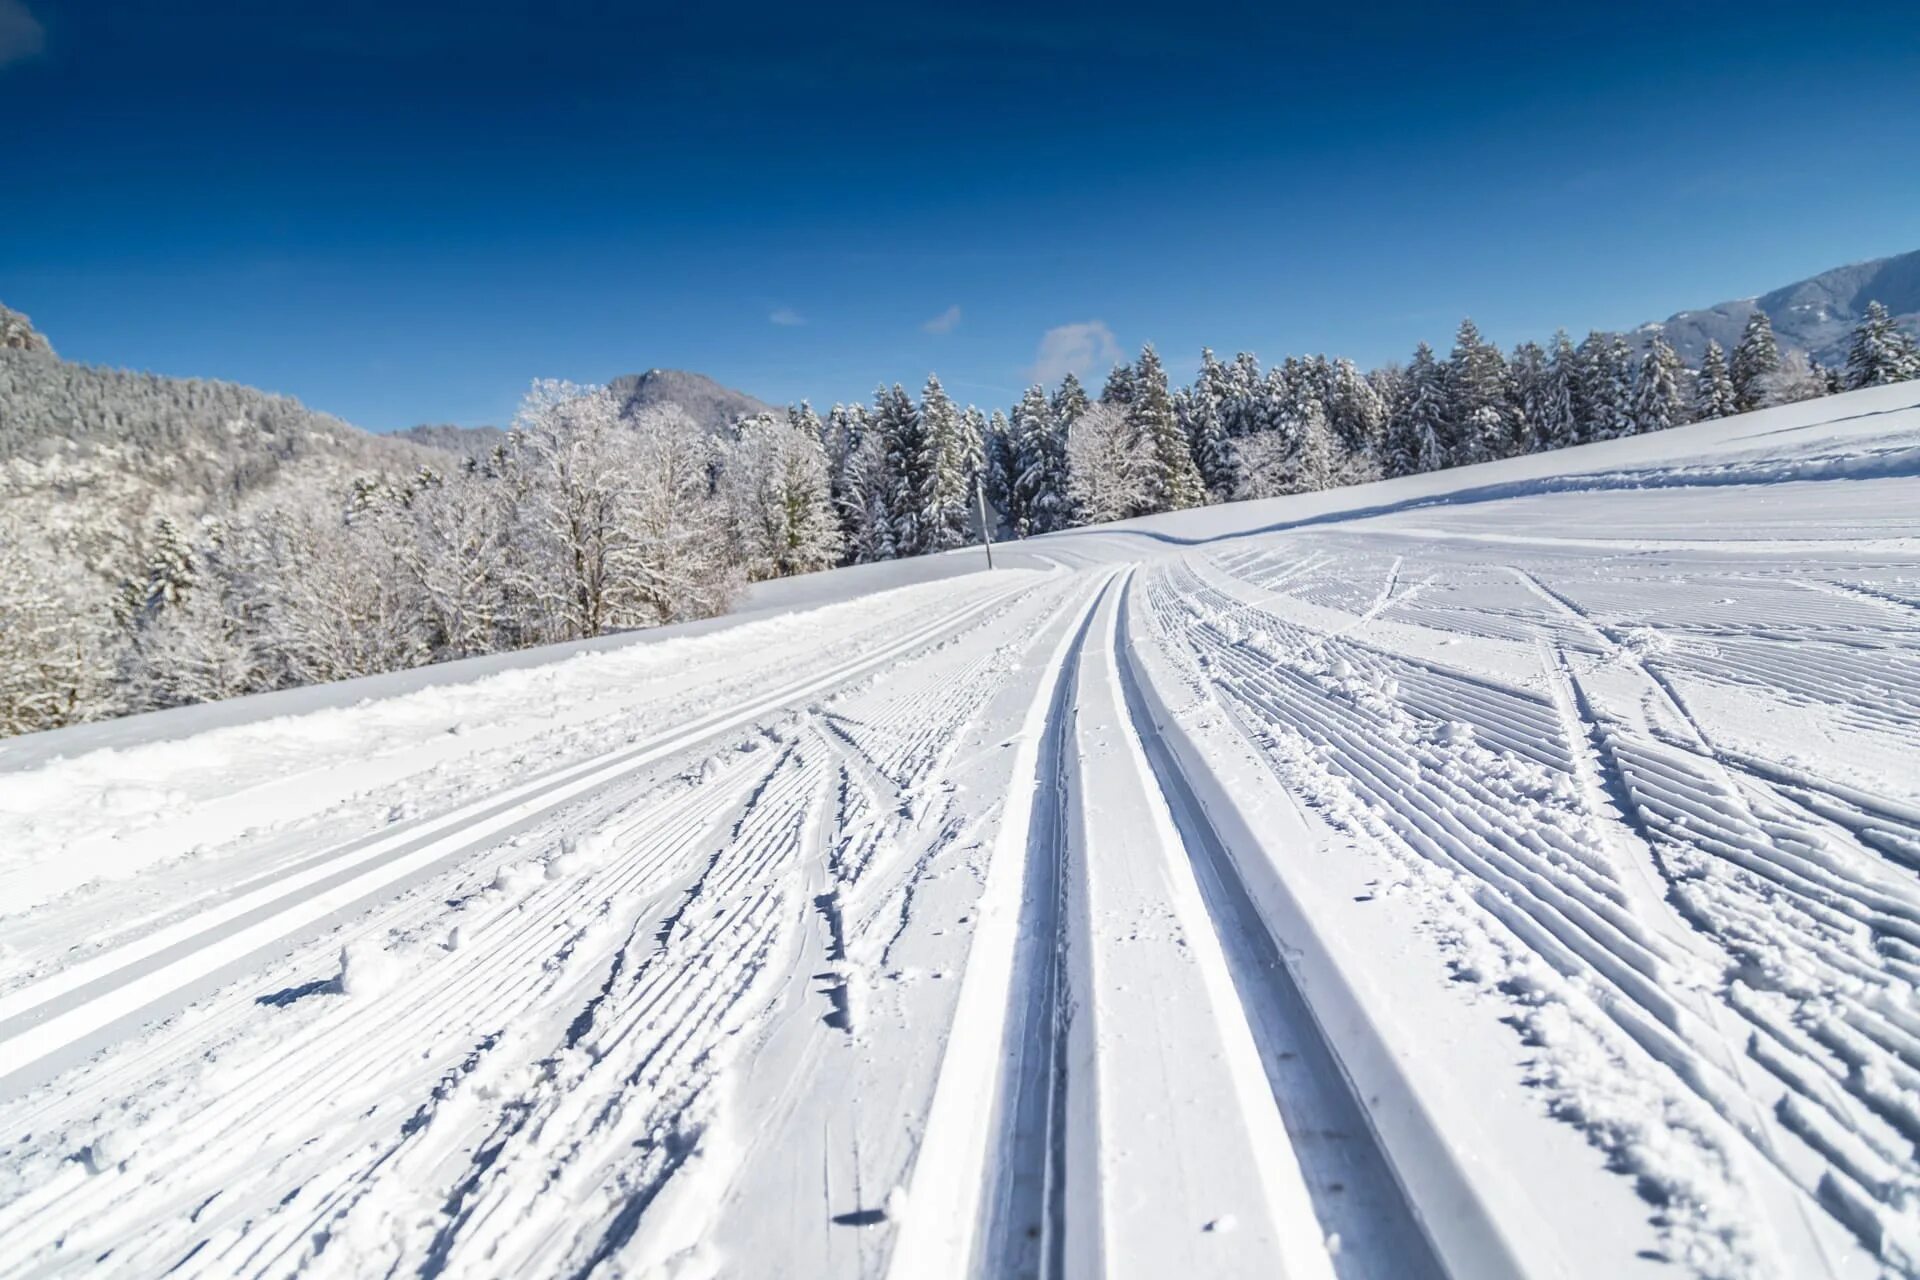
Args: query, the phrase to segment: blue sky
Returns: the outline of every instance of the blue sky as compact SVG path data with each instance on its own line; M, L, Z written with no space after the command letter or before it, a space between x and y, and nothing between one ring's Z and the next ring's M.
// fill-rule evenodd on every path
M172 3L0 0L0 301L29 313L68 358L255 383L379 430L421 421L504 422L532 377L598 380L655 366L698 369L770 400L851 398L937 370L959 398L1003 405L1030 376L1155 341L1178 371L1199 349L1343 353L1371 365L1446 339L1463 313L1500 341L1634 322L1763 290L1838 263L1920 248L1920 28L1909 3L1407 6L1030 5L674 6L592 4Z

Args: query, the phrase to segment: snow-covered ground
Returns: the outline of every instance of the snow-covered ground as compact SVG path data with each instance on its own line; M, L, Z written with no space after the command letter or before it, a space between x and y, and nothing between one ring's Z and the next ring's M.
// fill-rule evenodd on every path
M0 743L0 1275L1425 1276L1920 1276L1920 387L1855 393L1649 437L1328 494L1206 510L1036 540L989 575L960 558L807 582L727 625Z

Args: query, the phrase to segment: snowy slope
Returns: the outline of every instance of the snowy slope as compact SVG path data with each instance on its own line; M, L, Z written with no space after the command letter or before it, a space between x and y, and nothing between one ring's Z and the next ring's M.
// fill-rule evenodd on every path
M0 751L0 1274L721 1275L1920 1276L1920 390L1883 388L1642 438L1351 490L1185 513L1032 541L988 575L972 556L810 581L727 625L452 671L27 738Z

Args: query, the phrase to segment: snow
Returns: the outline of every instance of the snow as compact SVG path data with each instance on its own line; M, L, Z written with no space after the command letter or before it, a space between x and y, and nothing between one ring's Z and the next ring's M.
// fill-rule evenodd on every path
M974 551L793 580L729 622L36 735L0 751L0 1274L530 1274L1594 1276L1920 1276L1920 396L1894 385L1631 439L1339 491L1211 508L1029 540L985 574Z

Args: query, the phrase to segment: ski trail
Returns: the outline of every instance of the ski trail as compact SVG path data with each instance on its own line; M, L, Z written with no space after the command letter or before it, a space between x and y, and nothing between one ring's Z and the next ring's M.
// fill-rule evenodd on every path
M1341 1242L1331 1262L1341 1280L1367 1277L1443 1278L1446 1274L1367 1114L1289 969L1284 945L1260 911L1239 870L1237 858L1261 856L1255 851L1232 852L1213 826L1147 704L1134 661L1121 656L1135 652L1128 611L1133 601L1129 582L1115 634L1115 665L1130 724L1191 864L1215 940L1258 1050L1258 1055L1324 1235Z
M1005 1071L1020 1072L1020 1063L1006 1061L1018 955L1028 924L1021 909L1034 844L1048 839L1048 791L1056 783L1041 767L1049 739L1057 738L1070 682L1067 678L1099 598L1111 583L1111 573L1093 580L1044 665L1041 683L1017 734L1009 794L1001 812L947 1042L907 1189L912 1210L898 1233L888 1264L888 1274L901 1280L969 1277L1006 1254L981 1238L994 1136L977 1114L983 1100L993 1098Z
M309 868L0 997L0 1087L12 1082L38 1063L146 1012L223 972L234 972L247 958L430 867L474 849L512 829L606 785L885 664L984 613L1003 599L997 595L950 613L892 643L823 674L809 677L740 707L727 709L637 747L576 765L391 835L365 842Z

